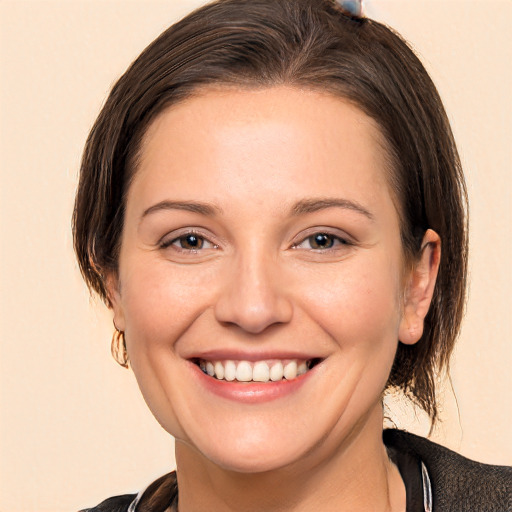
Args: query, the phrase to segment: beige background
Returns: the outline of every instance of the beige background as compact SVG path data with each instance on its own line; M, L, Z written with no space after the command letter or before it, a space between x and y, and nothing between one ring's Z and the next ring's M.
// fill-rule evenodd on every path
M173 466L172 443L146 409L131 373L116 366L108 354L112 327L109 313L98 301L90 299L78 273L71 248L70 219L81 150L88 131L112 83L140 51L169 24L201 2L190 0L144 1L0 1L0 167L0 287L0 512L77 510L116 493L135 491ZM512 360L512 240L511 231L512 151L512 45L509 28L512 21L511 1L372 1L367 2L369 14L394 26L415 45L438 85L453 124L468 177L472 212L471 297L452 373L460 418L450 389L445 394L444 421L434 434L436 439L470 457L493 463L512 464L511 422ZM426 433L425 421L399 401L392 409L397 424Z

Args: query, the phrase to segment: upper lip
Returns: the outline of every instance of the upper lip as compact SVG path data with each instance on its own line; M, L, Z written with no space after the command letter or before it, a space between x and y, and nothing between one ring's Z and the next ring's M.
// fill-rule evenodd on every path
M265 360L287 360L285 359L297 360L324 359L321 355L317 354L295 351L286 350L274 351L252 351L215 349L206 351L196 352L185 358L192 360L221 361L226 360L255 362Z

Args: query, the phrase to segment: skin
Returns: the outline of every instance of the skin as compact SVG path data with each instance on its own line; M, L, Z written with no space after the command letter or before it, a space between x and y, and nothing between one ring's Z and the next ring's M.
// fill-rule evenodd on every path
M148 129L142 146L140 163L128 193L118 272L107 279L117 328L124 331L131 365L148 405L161 425L175 437L181 512L204 510L405 510L405 490L397 469L389 461L382 440L382 396L399 340L411 344L419 340L433 291L440 257L440 239L431 229L425 234L422 253L413 266L405 264L400 238L399 216L386 178L384 140L374 121L343 99L322 93L281 86L262 90L208 89L160 114ZM323 358L297 392L263 403L241 403L214 395L202 386L189 359L195 354L218 349L239 353L298 351ZM205 241L199 250L183 249L184 236L192 230ZM182 206L161 207L165 201L207 204L212 211L191 211ZM328 233L329 248L312 247L314 233ZM318 201L336 199L339 205L320 208ZM297 204L316 204L316 211L304 207L297 213Z

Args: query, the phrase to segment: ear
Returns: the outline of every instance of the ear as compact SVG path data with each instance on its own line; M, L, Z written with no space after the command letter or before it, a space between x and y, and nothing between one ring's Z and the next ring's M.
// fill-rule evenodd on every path
M419 341L423 333L424 321L430 306L434 290L440 262L441 252L441 241L439 236L435 231L428 229L423 237L420 258L415 263L408 280L404 295L403 315L399 327L399 340L405 344L411 345Z
M113 312L113 318L114 326L120 331L125 331L125 322L124 311L122 305L119 278L115 272L110 272L106 279L106 286L111 308Z

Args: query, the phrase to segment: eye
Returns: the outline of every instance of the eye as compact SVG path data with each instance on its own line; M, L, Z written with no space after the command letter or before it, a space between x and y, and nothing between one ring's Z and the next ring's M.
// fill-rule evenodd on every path
M318 233L307 238L307 240L313 249L326 249L331 248L334 244L334 236L324 233Z
M320 250L324 250L331 249L339 245L351 245L348 241L342 238L329 233L322 232L318 232L311 235L307 237L301 242L295 245L295 248L306 249Z
M173 241L174 244L178 244L180 248L188 250L195 250L202 249L205 243L205 239L195 234L188 234L178 238Z
M204 237L199 234L189 232L172 239L165 241L161 244L161 248L173 247L179 251L188 251L192 252L199 251L205 249L209 249L216 248L216 245L209 241Z

